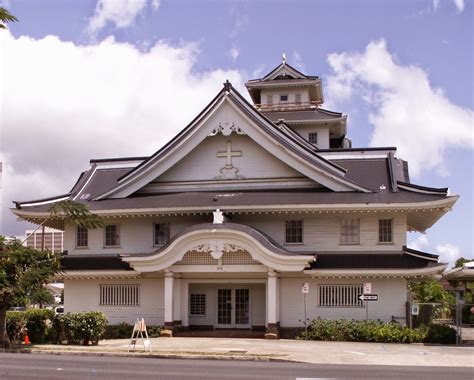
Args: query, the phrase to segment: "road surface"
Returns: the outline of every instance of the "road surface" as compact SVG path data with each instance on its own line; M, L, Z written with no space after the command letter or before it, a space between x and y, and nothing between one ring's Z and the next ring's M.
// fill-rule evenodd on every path
M352 365L326 365L285 362L257 362L213 360L195 360L94 356L4 353L0 353L0 379L111 379L115 380L126 379L253 379L284 380L309 379L418 379L441 380L474 379L474 368L436 367L416 367Z

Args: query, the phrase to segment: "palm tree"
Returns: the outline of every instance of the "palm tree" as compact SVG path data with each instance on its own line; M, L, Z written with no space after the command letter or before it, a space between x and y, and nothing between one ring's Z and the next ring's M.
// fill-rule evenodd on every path
M7 28L5 24L9 22L15 22L19 20L6 9L2 7L0 7L0 29L7 29Z

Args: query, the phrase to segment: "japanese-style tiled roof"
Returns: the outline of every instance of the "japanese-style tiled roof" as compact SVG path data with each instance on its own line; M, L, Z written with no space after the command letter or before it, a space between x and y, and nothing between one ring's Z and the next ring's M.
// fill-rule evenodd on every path
M330 111L320 108L314 108L310 110L302 110L280 111L262 111L262 113L274 122L281 120L285 122L292 123L304 122L313 121L329 121L342 120L344 117L342 113Z
M85 270L133 270L128 263L122 261L118 254L101 254L86 255L80 254L82 255L63 255L60 260L62 270L66 271Z
M434 267L445 265L437 262L438 256L431 254L410 249L403 246L403 251L393 252L355 252L351 253L331 252L317 252L316 259L311 265L311 269L319 269L323 270L336 269L416 269Z
M171 213L173 209L179 210L188 209L202 210L201 209L211 210L228 207L229 209L239 206L247 206L251 208L257 206L263 207L268 206L273 208L279 205L291 206L306 205L348 205L357 204L372 205L418 203L429 202L446 199L446 195L419 193L401 190L397 192L392 192L388 190L370 193L342 192L320 191L314 190L312 191L268 191L216 192L189 192L142 196L94 201L84 201L92 211L99 211L111 210L127 212L127 210L169 210ZM19 206L26 212L48 212L50 204L34 206Z

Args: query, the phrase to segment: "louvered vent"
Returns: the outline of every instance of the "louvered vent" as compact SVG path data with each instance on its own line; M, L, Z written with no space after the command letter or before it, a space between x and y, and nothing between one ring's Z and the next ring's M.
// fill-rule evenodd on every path
M256 265L260 264L259 262L254 260L249 253L243 250L241 250L234 252L224 253L222 257L222 264L225 265Z

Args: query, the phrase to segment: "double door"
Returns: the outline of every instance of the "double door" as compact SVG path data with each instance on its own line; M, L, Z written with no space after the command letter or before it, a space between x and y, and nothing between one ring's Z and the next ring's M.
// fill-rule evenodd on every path
M242 288L238 287L234 288L218 288L217 293L217 327L224 328L250 328L250 293L249 288Z

